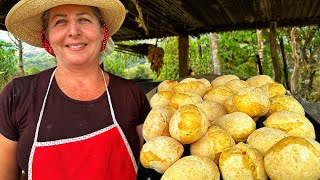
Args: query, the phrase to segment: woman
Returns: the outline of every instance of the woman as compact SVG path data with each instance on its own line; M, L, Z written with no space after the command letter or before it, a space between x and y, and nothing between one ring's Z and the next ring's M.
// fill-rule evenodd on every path
M142 124L150 109L148 101L143 91L134 83L103 71L99 67L100 54L104 49L108 40L108 36L112 36L120 27L125 17L125 9L119 0L70 0L48 1L20 0L7 15L6 22L7 29L18 38L32 45L45 48L50 54L54 55L57 63L57 67L42 72L36 75L19 78L12 81L5 87L0 96L0 179L18 179L22 170L26 172L26 179L135 179L140 148L143 141L141 134Z

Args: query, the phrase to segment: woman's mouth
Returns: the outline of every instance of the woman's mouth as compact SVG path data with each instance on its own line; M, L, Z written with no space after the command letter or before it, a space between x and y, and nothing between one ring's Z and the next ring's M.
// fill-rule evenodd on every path
M78 45L67 45L68 48L75 49L79 49L86 46L86 44L80 44Z

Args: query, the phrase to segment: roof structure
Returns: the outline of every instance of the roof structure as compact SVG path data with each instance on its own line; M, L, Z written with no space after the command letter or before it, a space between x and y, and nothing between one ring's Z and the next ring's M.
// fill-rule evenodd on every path
M278 27L289 26L301 26L315 24L320 24L320 0L121 0L127 9L127 15L124 23L121 28L113 37L114 41L133 40L168 37L171 36L187 36L185 35L197 36L204 33L225 31L247 29L255 29L268 28L271 22L276 22ZM6 15L10 9L19 0L0 0L0 29L4 30L6 29L4 24Z

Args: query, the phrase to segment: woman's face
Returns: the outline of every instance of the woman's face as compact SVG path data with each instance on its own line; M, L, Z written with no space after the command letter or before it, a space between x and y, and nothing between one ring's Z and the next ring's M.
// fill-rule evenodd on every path
M104 32L94 12L93 8L88 6L74 5L63 5L56 7L52 8L49 12L48 27L48 38L50 45L51 45L56 56L58 65L84 65L89 63L98 64L100 51L104 35Z

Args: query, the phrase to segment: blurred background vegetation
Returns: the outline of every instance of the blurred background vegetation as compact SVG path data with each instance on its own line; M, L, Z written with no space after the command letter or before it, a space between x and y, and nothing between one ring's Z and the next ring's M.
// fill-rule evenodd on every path
M277 28L277 53L281 70L281 82L290 90L289 84L295 83L295 98L307 101L316 102L320 102L320 61L319 57L320 41L320 29L316 26L309 26L297 28ZM178 40L177 36L155 40L141 41L120 42L129 45L133 45L146 42L163 48L165 53L164 58L164 63L159 76L150 69L150 64L146 56L131 53L115 52L110 55L103 57L105 70L127 79L146 79L156 81L162 81L168 79L179 79ZM217 43L220 74L233 74L243 78L247 78L259 74L257 66L258 42L257 30L247 30L245 31L233 31L217 33ZM26 45L23 46L23 66L24 72L22 74L18 67L18 49L16 45L4 41L0 39L0 91L12 78L24 75L30 75L55 66L54 58L43 50ZM190 67L195 75L208 74L213 74L211 46L210 34L204 34L198 37L189 37L189 51ZM262 32L262 67L264 74L274 77L274 73L269 44L269 30L265 28ZM283 44L284 54L281 50L281 41ZM294 74L294 78L288 78Z

